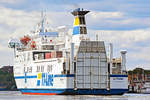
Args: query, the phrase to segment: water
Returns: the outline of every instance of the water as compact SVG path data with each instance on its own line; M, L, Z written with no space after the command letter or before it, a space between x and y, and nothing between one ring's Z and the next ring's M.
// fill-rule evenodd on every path
M108 96L102 96L86 95L78 95L74 96L70 95L56 95L48 96L32 95L23 95L18 91L0 91L0 100L150 100L150 94L125 94L121 96L120 95Z

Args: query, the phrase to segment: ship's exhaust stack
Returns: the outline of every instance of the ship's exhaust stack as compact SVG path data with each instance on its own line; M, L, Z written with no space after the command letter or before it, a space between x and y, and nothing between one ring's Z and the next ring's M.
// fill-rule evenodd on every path
M123 75L123 73L126 73L126 55L127 51L124 50L120 52L121 54L121 69L123 70L121 70Z
M72 12L71 12L73 16L74 14L75 18L73 28L73 35L82 34L87 34L86 22L85 21L85 15L90 11L83 10L83 7L82 10L79 8L77 9L76 9Z

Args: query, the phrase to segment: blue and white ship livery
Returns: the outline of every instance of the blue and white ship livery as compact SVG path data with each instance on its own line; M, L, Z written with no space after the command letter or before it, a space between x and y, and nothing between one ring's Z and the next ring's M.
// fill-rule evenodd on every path
M89 37L88 39L86 25L85 16L89 11L78 8L73 11L72 13L75 17L73 28L73 32L71 35L65 31L65 27L60 27L54 30L49 30L44 28L45 18L42 19L41 24L39 30L38 30L30 35L27 35L20 39L19 43L13 40L10 40L9 45L12 49L13 47L15 52L14 67L14 75L17 87L23 94L44 95L57 95L61 94L86 95L113 95L122 94L128 91L128 78L127 74L123 70L122 74L111 74L111 68L109 68L108 63L111 65L111 61L109 62L108 61L105 48L104 41L91 41Z

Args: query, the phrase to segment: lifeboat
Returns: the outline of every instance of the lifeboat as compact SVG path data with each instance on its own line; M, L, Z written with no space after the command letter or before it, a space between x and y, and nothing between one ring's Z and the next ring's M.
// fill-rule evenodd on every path
M25 45L26 46L31 39L29 38L31 37L25 36L24 37L20 39L21 43Z

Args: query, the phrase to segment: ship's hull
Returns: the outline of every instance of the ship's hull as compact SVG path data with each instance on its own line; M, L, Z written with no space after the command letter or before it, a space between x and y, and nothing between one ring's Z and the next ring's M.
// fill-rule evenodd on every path
M76 89L78 90L70 89L21 89L19 90L23 93L21 94L36 95L121 95L129 91L127 90L129 89L113 89L109 90L103 89Z
M20 90L22 94L33 95L121 95L129 91L128 90L128 89L120 85L116 85L122 82L121 81L123 82L123 80L118 80L120 81L119 83L112 80L113 83L110 83L110 86L113 87L109 90L101 88L81 88L74 88L74 84L71 83L73 83L74 75L68 74L70 75L53 75L53 86L49 85L46 86L47 81L44 79L48 79L46 78L40 78L44 81L40 81L42 82L39 87L38 85L38 81L37 79L38 77L36 75L32 76L19 76L15 77L15 79L18 85L17 85L19 92ZM116 77L119 78L125 78L128 76L122 75L110 75L111 79L115 79L116 81ZM18 84L18 83L22 83L23 84ZM115 85L116 87L112 86ZM24 86L24 87L21 86L25 85ZM32 85L33 87L30 86ZM66 83L67 82L69 83ZM28 84L29 83L31 84Z

